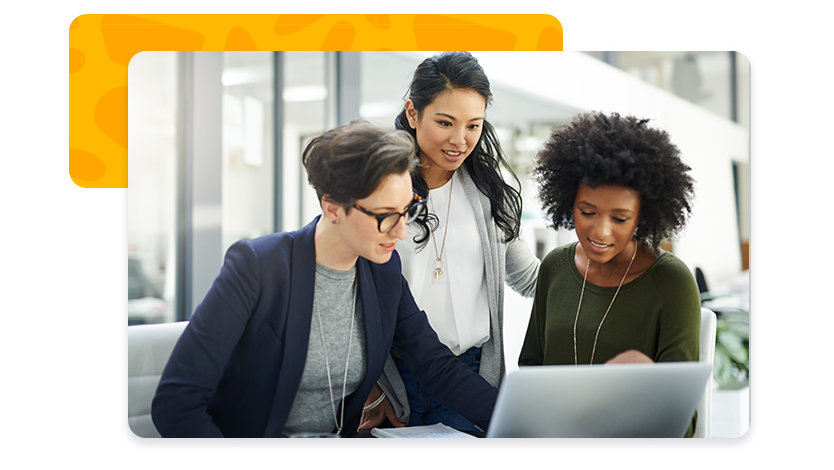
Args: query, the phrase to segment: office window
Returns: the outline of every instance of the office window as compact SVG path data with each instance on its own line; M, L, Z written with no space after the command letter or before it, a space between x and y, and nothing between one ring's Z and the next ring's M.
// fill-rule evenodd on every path
M165 322L188 318L204 295L220 268L224 251L236 240L264 235L274 230L275 181L273 52L143 52L134 57L129 70L128 281L128 324Z
M330 71L328 63L329 55L334 53L311 51L281 52L283 59L283 87L282 98L284 122L283 129L283 177L281 189L284 219L283 230L294 230L308 223L321 210L315 193L307 182L306 173L301 162L301 156L304 146L314 137L328 128L332 113L329 109L333 99L333 91L328 82L327 77Z
M268 52L224 52L222 76L222 193L221 201L222 225L222 242L224 250L237 240L265 235L273 231L275 191L274 176L274 131L273 54Z
M360 113L361 117L373 123L386 128L393 128L393 120L402 109L407 98L406 93L416 66L423 59L422 55L406 52L361 52L360 57Z
M177 57L175 52L143 52L134 57L129 68L128 89L128 214L128 324L174 321L175 316L175 219L177 132Z

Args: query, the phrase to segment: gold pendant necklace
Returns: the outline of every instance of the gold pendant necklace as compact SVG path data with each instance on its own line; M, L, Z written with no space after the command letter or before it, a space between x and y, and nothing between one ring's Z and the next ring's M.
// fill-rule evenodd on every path
M619 291L622 286L636 256L639 246L639 242L635 241L635 248L633 254L626 270L609 305L604 314L597 328L593 344L591 358L589 364L593 364L593 360L600 330L616 298ZM577 325L586 283L590 261L590 257L586 263L585 272L574 324L573 329L573 341L575 361L575 365L578 365L577 342Z
M454 177L454 172L450 180L449 195L447 205L446 221L444 225L444 232L442 241L440 251L438 252L434 231L431 232L431 235L435 251L434 270L433 276L436 283L439 282L440 277L443 273L443 263L442 258L445 247L446 236L448 232L448 224L450 211L450 207L452 195L452 188Z

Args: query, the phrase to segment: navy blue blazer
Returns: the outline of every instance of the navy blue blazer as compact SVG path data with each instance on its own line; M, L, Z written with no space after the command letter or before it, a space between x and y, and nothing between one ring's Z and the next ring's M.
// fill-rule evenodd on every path
M299 231L273 234L233 244L227 252L221 271L179 339L163 372L152 406L152 420L163 437L280 437L298 389L305 363L311 324L315 269L314 234L318 217ZM498 391L465 366L439 341L424 312L419 310L402 275L399 256L395 251L389 262L379 265L360 257L357 262L359 289L364 310L364 330L366 338L366 375L356 391L346 398L343 435L348 436L356 432L364 403L381 372L393 345L426 390L485 430L489 423Z

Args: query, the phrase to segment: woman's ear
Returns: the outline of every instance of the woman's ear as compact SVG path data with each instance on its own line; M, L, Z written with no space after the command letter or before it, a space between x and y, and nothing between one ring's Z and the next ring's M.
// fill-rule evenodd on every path
M406 111L406 115L409 125L413 130L416 126L418 116L418 112L414 106L413 101L409 99L407 100L405 105Z
M343 216L344 210L342 206L330 198L330 195L324 194L321 199L321 204L323 216L333 224L338 224Z

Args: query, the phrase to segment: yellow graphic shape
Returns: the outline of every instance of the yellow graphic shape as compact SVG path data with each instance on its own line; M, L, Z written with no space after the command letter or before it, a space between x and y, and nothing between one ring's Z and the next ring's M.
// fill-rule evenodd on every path
M112 118L127 109L128 96L127 86L119 86L104 93L95 105L93 119L95 124L101 132L121 147L127 149L127 119L114 119Z
M224 50L231 51L254 51L258 49L253 38L246 29L236 26L230 31L225 44Z
M341 14L295 15L82 15L73 20L69 28L69 168L71 179L80 186L90 188L127 188L127 92L128 66L133 56L142 51L183 51L260 50L264 51L319 50L325 51L346 50L471 50L537 50L560 51L563 46L562 25L551 15L433 15Z

